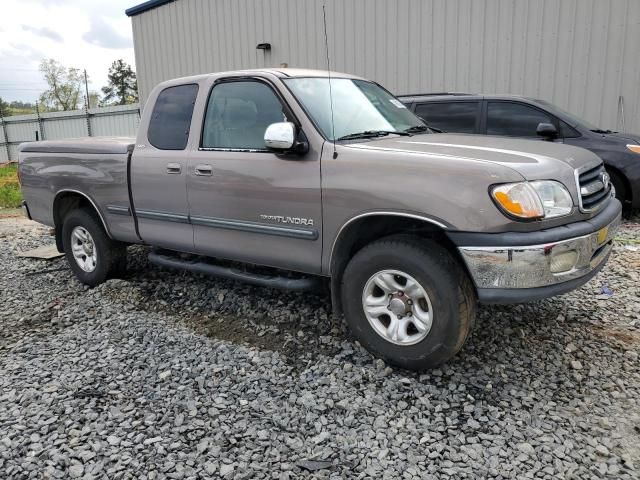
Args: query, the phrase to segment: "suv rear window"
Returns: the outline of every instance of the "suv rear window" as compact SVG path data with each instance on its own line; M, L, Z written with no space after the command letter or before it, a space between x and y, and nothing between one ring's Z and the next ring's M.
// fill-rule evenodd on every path
M150 144L159 149L166 150L183 150L187 145L192 114L198 91L198 84L189 84L165 88L157 97L151 117L147 134Z
M446 132L459 133L476 133L476 124L479 108L479 102L469 102L457 101L455 102L433 102L417 104L415 109L415 113L426 121L428 125Z

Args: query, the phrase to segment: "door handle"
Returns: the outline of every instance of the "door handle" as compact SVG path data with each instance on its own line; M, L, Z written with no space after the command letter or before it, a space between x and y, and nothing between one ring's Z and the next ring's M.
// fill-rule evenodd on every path
M167 174L180 174L181 172L181 165L178 163L168 163L166 167L166 170Z
M211 176L213 172L212 173L212 169L211 165L202 164L195 166L195 175L200 176Z

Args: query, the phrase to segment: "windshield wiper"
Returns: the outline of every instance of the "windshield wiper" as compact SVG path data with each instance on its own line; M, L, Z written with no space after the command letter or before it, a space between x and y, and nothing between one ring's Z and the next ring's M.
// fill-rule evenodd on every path
M371 138L383 136L386 136L390 134L394 134L402 136L410 136L410 132L397 131L375 130L368 130L366 131L353 133L342 136L337 139L339 141L344 140L348 140L362 138Z
M424 132L429 130L435 133L443 133L443 131L434 127L432 127L428 125L415 125L417 126L410 127L404 130L405 133L411 133L409 134Z
M430 128L425 125L417 125L408 128L404 130L404 132L409 133L418 133L423 132L429 130L429 129Z
M606 134L617 133L610 130L596 129L592 129L591 131L595 133L602 134Z

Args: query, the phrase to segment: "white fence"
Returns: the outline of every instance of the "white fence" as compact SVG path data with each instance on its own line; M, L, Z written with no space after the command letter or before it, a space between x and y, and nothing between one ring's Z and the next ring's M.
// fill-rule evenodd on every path
M138 127L140 116L139 104L107 107L85 110L66 111L5 117L0 120L0 163L18 159L17 150L20 143L28 141L47 140L93 136L135 136Z

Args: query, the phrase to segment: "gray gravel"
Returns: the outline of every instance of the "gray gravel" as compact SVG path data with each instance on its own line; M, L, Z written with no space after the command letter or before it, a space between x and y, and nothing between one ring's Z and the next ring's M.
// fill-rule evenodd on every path
M349 341L342 324L330 319L327 296L285 293L181 273L163 272L147 264L143 247L130 248L130 274L91 290L78 285L62 259L49 262L17 258L15 252L51 242L46 229L23 223L0 229L0 478L392 478L640 478L640 225L637 218L624 226L613 259L603 272L580 291L558 298L520 306L481 308L473 337L452 363L422 375L391 369Z

